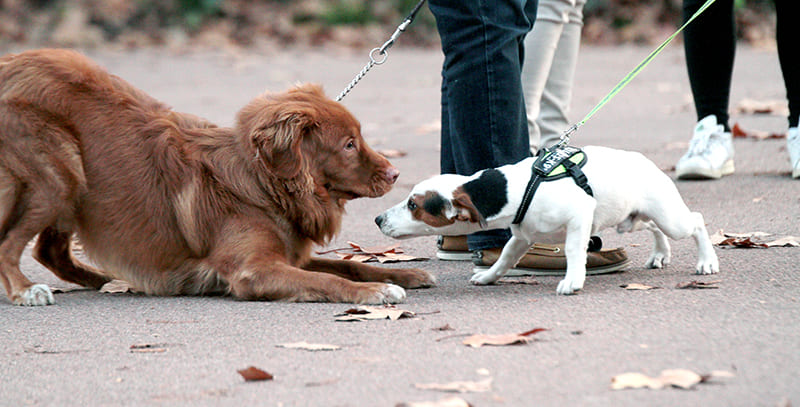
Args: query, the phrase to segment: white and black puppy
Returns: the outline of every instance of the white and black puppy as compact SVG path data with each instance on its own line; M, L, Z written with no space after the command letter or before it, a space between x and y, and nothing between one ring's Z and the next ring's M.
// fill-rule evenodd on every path
M697 274L718 273L719 265L701 214L688 209L671 179L640 153L587 145L584 149L587 161L582 168L593 196L577 185L574 179L569 177L541 183L519 224L511 224L523 200L535 158L528 158L516 164L481 171L471 176L439 175L424 181L415 186L407 199L378 216L375 220L383 233L394 238L404 238L426 235L465 235L481 230L510 228L513 236L506 244L498 261L490 269L477 272L471 280L475 285L493 284L516 264L536 240L547 234L565 233L566 277L558 283L557 294L571 294L583 288L586 272L586 251L591 235L607 227L616 226L619 233L645 229L652 231L655 241L651 256L645 266L649 268L662 268L670 262L670 248L667 237L678 240L692 236L698 247Z

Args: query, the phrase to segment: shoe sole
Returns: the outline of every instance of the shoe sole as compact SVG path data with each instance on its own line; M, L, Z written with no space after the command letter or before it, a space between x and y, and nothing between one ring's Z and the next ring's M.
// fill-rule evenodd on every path
M794 168L792 174L792 178L796 179L800 178L800 167L796 168Z
M447 251L439 250L436 252L436 256L439 260L450 261L472 261L472 252L454 251Z
M540 276L564 276L567 272L564 270L540 269L522 268L512 268L504 275L507 277ZM599 267L595 267L590 269L587 268L586 275L595 275L615 273L621 271L630 264L630 259L627 259L621 262ZM472 274L487 270L491 267L489 266L475 266Z
M687 180L719 179L724 176L734 173L734 164L732 160L727 160L720 169L713 169L700 167L688 168L676 168L676 175L678 179Z

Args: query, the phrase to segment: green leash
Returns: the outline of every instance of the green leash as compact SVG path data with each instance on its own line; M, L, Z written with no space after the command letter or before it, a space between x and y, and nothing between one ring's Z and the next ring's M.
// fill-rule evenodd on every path
M574 133L578 128L582 126L599 110L628 84L634 78L690 23L711 5L716 0L707 0L681 27L652 52L629 73L580 121L568 128L560 138L558 145L565 145L569 143L570 134Z

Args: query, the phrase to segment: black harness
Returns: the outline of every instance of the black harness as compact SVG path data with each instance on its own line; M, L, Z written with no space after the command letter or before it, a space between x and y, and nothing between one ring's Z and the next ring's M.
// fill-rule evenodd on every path
M587 158L586 154L581 149L567 145L557 146L551 150L543 149L538 152L532 167L532 175L528 183L520 206L512 223L520 224L528 210L539 184L543 181L551 181L560 179L568 176L572 177L576 184L592 197L593 193L581 168L585 165Z

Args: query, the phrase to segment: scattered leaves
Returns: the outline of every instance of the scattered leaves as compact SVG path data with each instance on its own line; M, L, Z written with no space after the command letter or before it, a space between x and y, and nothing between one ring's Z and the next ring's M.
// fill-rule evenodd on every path
M731 133L734 138L749 138L757 140L774 139L782 139L787 137L786 133L771 133L763 131L757 130L743 129L737 122L731 129Z
M361 321L386 319L395 320L403 318L413 318L416 314L410 311L403 310L391 305L380 306L382 307L364 306L360 306L346 310L343 314L336 315L336 321Z
M128 282L121 280L112 280L105 284L100 288L99 292L104 293L121 293L134 292Z
M631 372L622 374L615 376L611 379L611 389L616 390L633 388L634 389L642 388L659 389L667 387L675 387L683 389L690 389L699 383L707 382L713 378L729 377L733 377L732 373L725 371L714 371L706 375L700 375L692 371L684 369L670 369L662 371L658 377L650 377L641 373Z
M298 349L310 351L332 351L341 349L341 347L336 345L328 344L313 344L302 341L300 342L279 344L275 346L277 347L291 349Z
M461 398L453 396L455 397L449 397L435 401L423 401L419 402L399 403L394 407L474 407L469 403Z
M448 383L437 383L417 384L413 385L418 389L448 392L464 393L471 392L486 392L491 390L492 378L487 378L480 381L456 381Z
M533 340L529 337L535 334L547 330L544 328L536 328L523 333L515 334L485 335L481 334L473 335L463 340L462 344L472 347L481 347L485 345L500 346L523 344Z
M640 290L645 291L650 290L662 288L661 287L645 285L645 284L636 283L632 283L630 284L620 285L620 287L625 289L628 290Z
M800 237L788 235L786 236L776 236L772 234L764 232L730 233L720 230L710 236L712 244L719 246L729 246L737 248L751 248L755 247L759 248L778 247L800 247Z
M695 280L690 280L692 281L678 283L675 288L682 289L715 289L720 288L716 284L720 283L723 280L718 280L706 282Z
M735 107L734 110L736 113L747 114L771 114L781 116L786 116L789 114L787 101L783 100L756 100L747 98L743 98Z
M274 376L260 369L253 366L251 366L245 369L237 370L238 373L243 377L245 381L260 381L273 380Z
M342 248L319 252L316 254L334 253L342 259L360 262L376 261L383 263L407 261L428 260L425 258L418 257L405 254L399 243L383 246L374 246L372 247L364 246L354 242L348 241L350 247L346 248Z

